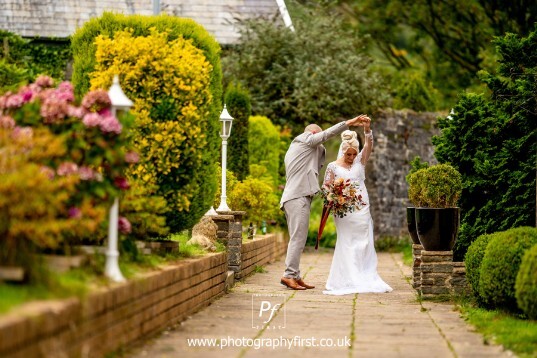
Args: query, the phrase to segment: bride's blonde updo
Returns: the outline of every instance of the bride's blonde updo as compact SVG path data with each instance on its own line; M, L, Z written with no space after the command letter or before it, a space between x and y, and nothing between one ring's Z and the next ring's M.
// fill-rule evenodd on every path
M355 149L358 153L359 149L359 143L357 139L357 133L354 131L349 130L345 130L341 135L342 141L342 145L341 150L343 155L344 154L351 148Z

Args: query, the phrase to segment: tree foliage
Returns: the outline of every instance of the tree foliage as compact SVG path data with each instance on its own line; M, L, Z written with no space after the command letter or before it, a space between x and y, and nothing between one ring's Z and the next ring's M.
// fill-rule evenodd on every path
M438 124L441 130L441 135L433 138L436 158L441 162L449 162L462 174L463 188L460 204L462 211L462 221L461 228L455 249L455 256L461 259L472 241L483 233L490 233L520 226L535 226L536 171L535 173L537 133L537 84L535 80L537 73L537 31L533 31L527 38L521 38L513 34L495 40L500 57L497 76L483 71L481 77L491 91L491 98L471 93L462 94L451 115L446 118L440 118Z
M252 97L252 110L254 114L267 116L278 124L288 124L294 127L303 129L304 125L313 122L320 123L330 123L370 111L385 104L387 96L380 77L368 69L372 61L364 52L363 41L344 27L341 18L319 10L294 21L295 32L274 22L260 19L242 22L240 43L237 49L231 50L223 60L223 65L227 81L236 80L243 84L250 92Z
M249 173L249 159L248 140L249 118L251 114L251 103L249 93L239 85L230 84L226 90L225 101L229 114L234 118L232 128L232 133L228 140L229 144L228 149L228 168L235 173L239 180L243 180Z

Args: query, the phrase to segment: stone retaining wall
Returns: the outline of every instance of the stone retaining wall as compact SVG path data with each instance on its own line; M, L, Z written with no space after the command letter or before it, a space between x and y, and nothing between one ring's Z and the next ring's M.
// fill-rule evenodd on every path
M207 305L218 296L224 294L229 270L227 253L216 253L197 259L189 259L147 274L142 277L120 284L114 284L110 287L92 293L83 299L74 298L63 300L33 302L24 305L0 317L0 357L101 357L141 338L146 337L182 320L187 316ZM245 244L241 249L244 259L244 276L252 272L256 265L262 265L284 254L287 246L282 234L270 234Z

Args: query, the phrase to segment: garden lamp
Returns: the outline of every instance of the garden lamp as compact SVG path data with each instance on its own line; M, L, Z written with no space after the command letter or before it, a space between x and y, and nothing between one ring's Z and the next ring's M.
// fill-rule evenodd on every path
M222 139L222 174L221 197L221 201L217 211L231 211L226 202L227 198L226 193L226 182L227 160L227 139L229 138L232 126L233 118L227 111L226 104L220 115L220 121L222 124L222 130L220 135Z
M107 246L106 256L105 275L111 280L115 282L121 282L125 280L119 268L118 261L119 254L118 247L118 228L119 208L118 197L116 197L110 209L109 214L108 247ZM119 82L119 78L116 74L113 79L113 83L108 92L112 106L112 114L117 117L118 111L123 111L127 112L132 107L133 103L125 94L121 88Z

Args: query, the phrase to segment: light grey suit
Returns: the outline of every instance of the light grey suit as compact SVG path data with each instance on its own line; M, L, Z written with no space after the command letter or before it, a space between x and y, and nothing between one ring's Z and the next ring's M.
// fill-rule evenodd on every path
M312 196L320 190L318 176L325 159L325 149L322 143L348 129L346 122L341 122L324 131L314 134L307 132L298 135L292 142L285 156L286 184L279 206L285 211L290 237L285 264L286 269L283 277L301 279L299 266L301 255L306 243L309 224L309 220Z

